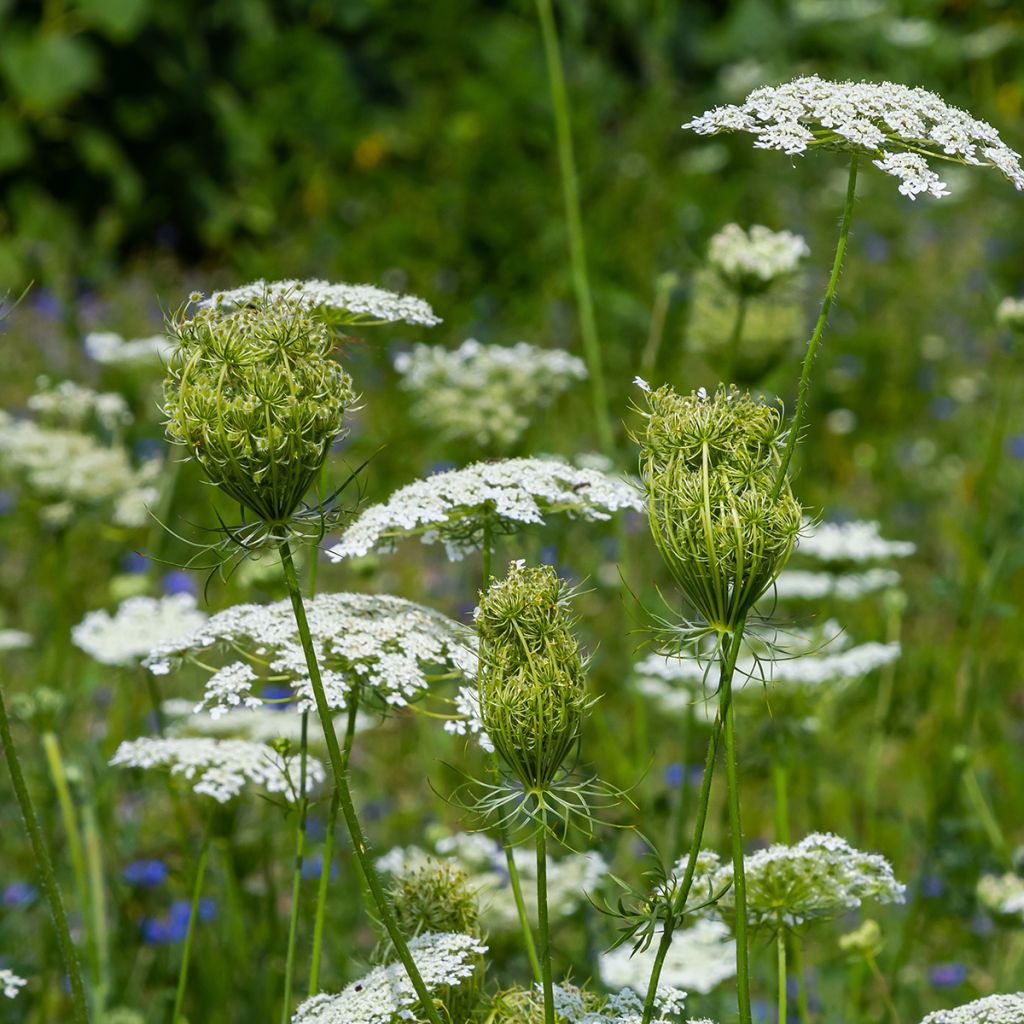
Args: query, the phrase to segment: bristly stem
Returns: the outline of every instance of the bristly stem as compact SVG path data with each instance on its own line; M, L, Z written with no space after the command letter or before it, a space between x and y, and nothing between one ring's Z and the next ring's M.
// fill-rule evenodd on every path
M308 814L307 779L308 731L308 711L303 711L301 718L300 763L298 818L296 833L296 850L293 867L292 890L292 901L289 926L282 1014L282 1024L287 1024L291 1016L291 1002L294 974L302 875L305 852L306 832Z
M605 454L611 455L614 448L614 435L605 384L602 357L587 266L577 174L572 138L570 112L557 31L550 0L535 0L542 34L554 117L559 165L568 235L573 282L580 322L580 330L590 381L595 420L601 446Z
M736 628L724 652L721 662L719 686L719 702L716 720L709 739L691 844L683 877L675 894L672 905L664 923L646 993L642 1024L650 1024L654 1011L659 981L677 922L682 916L692 886L698 859L701 852L709 807L713 774L719 745L726 716L731 707L732 693L732 680L743 636L744 620Z
M186 990L194 932L199 910L199 906L213 830L213 813L208 815L204 830L200 852L195 875L187 928L183 949L173 1012L171 1020L172 1024L177 1024L181 1019Z
M0 684L0 737L13 786L29 838L40 879L48 900L64 966L68 976L73 1013L76 1024L89 1024L89 1014L79 961L71 936L63 901L50 856L26 785L12 737L2 686Z
M419 999L422 1011L432 1024L444 1024L399 928L370 854L352 798L344 762L328 704L288 541L284 540L278 545L297 628L304 653L318 715L326 742L340 808L348 830L355 855L361 867L382 923Z
M821 339L834 297L841 270L851 223L855 198L858 166L858 155L855 151L851 157L846 197L840 224L840 231L829 281L817 321L809 341L802 368L796 408L790 425L786 444L772 493L772 500L777 499L782 489L795 448L800 438L800 432L805 415L810 382L810 377L816 350Z
M738 1008L740 1024L751 1024L752 1016L750 994L749 959L743 841L738 782L734 714L731 703L725 717L724 730L725 734L726 768L733 871L733 893L736 917L735 923Z
M545 1024L555 1024L553 981L550 948L546 874L547 870L546 843L546 824L542 821L537 824L536 839L536 865L538 916L538 925L544 1006L544 1016Z

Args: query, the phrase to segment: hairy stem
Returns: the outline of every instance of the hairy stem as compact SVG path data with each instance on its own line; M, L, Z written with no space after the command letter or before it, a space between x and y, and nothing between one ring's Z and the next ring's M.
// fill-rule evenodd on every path
M195 927L198 916L199 906L211 842L213 815L209 814L205 827L194 880L187 930L185 937L172 1017L172 1024L177 1024L181 1020L186 990Z
M536 842L538 925L544 1006L544 1016L545 1024L555 1024L552 968L550 950L546 876L547 872L546 841L546 829L542 822L537 828Z
M326 742L340 808L347 827L355 854L383 925L419 999L422 1010L432 1024L443 1024L440 1016L399 928L372 859L352 798L346 771L323 685L289 544L285 539L279 546L286 581L305 658L319 718Z
M12 737L2 686L0 684L0 737L14 790L30 841L43 889L47 896L64 966L68 976L75 1024L89 1024L89 1014L79 961L71 936L63 901L47 846L26 785Z
M796 408L790 426L786 444L772 493L772 500L777 499L782 489L795 448L799 440L805 414L813 362L834 298L841 270L851 223L855 198L858 166L858 155L855 151L851 157L846 198L840 224L840 231L829 281L817 321L809 341L802 368Z
M569 105L559 44L551 0L535 0L541 30L554 116L560 174L568 235L572 277L580 321L580 330L590 383L595 420L602 449L610 456L614 447L614 435L604 378L601 351L587 266L577 174L572 138Z

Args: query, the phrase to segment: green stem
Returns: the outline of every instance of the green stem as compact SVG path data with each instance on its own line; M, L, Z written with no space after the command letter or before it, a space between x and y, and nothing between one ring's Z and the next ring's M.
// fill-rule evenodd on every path
M788 1018L787 996L786 930L781 910L778 915L776 940L777 954L778 1000L778 1024L787 1024Z
M723 382L727 384L734 383L736 369L748 305L748 300L745 293L739 292L736 297L736 313L725 356Z
M308 711L303 711L301 718L299 803L299 810L296 834L296 850L293 867L292 888L292 900L289 925L282 1016L282 1024L288 1024L291 1016L291 1007L301 890L302 870L304 861L308 807L306 787L308 741Z
M879 987L882 995L882 999L892 1024L900 1024L900 1016L893 1000L891 991L888 982L879 967L874 954L868 954L866 958L869 968Z
M536 839L536 868L538 912L538 926L544 1007L544 1016L545 1024L555 1024L554 1005L552 967L551 963L546 879L547 869L546 844L546 829L542 822L537 826Z
M332 795L328 816L318 888L316 912L314 927L312 960L308 992L310 996L316 994L318 989L326 906L333 855L333 849L339 806L337 790ZM358 692L353 688L350 695L342 753L342 769L347 772L356 729L358 702Z
M653 1015L659 981L677 922L684 912L695 874L698 858L702 850L704 833L708 815L713 773L724 722L731 707L732 695L732 681L742 640L744 621L737 626L721 663L718 713L708 744L692 839L684 874L664 923L647 989L642 1024L650 1024Z
M746 894L742 829L737 767L734 710L731 703L726 713L724 730L725 734L726 768L733 871L733 891L736 914L735 934L736 938L737 992L740 1024L751 1024L752 1016L750 997L749 958L747 927Z
M59 807L74 878L76 896L85 929L86 945L94 992L100 980L100 960L91 908L90 890L85 857L75 806L70 790L58 740L54 732L46 731L41 738L43 747Z
M799 1017L802 1024L810 1024L810 1011L804 973L802 947L799 933L795 930L790 934L791 950L791 958L793 971L797 979L797 1000Z
M203 883L207 864L213 829L213 813L208 816L204 830L201 847L194 880L189 916L177 986L173 1013L171 1020L172 1024L177 1024L181 1020L186 990L193 941Z
M554 117L558 156L574 289L580 321L580 330L590 381L595 420L601 445L605 453L611 455L614 448L614 435L604 378L601 352L587 267L577 175L571 130L569 105L557 32L550 0L535 0L541 29Z
M89 1024L89 1013L78 958L71 936L63 901L52 863L21 768L10 730L10 724L2 689L0 684L0 737L13 786L29 838L42 886L48 900L64 966L68 976L75 1024Z
M1006 868L1013 868L1013 856L1011 848L983 792L975 770L971 764L967 764L962 776L969 800L993 848L998 853Z
M786 768L777 750L771 764L774 796L774 826L776 842L787 844L790 842L790 832L788 802L788 780Z
M851 158L846 198L840 225L840 231L830 277L819 315L809 342L803 363L796 409L790 426L786 444L772 493L772 500L777 499L782 489L795 448L798 442L805 414L810 382L810 376L816 350L822 336L838 283L851 223L856 190L858 155L855 151Z
M83 808L83 827L90 899L90 910L97 960L97 976L94 994L94 1009L96 1024L101 1024L106 1015L106 1000L109 993L109 933L107 917L106 894L102 858L102 849L94 802L88 799Z
M420 1001L421 1008L431 1024L443 1024L440 1016L399 928L370 854L352 798L338 740L327 701L288 541L284 540L279 545L285 577L305 658L319 718L324 734L341 811L349 832L354 852L362 870L383 925Z
M671 271L659 275L656 281L655 294L647 340L641 361L641 374L646 377L653 376L664 334L664 329L672 291L678 281L677 275Z

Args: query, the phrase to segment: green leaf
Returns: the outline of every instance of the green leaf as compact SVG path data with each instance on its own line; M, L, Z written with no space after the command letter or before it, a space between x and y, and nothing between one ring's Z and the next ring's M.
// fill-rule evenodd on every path
M43 114L55 111L66 105L95 81L99 68L94 52L83 40L63 35L36 33L6 38L0 50L0 67L13 93L31 113Z

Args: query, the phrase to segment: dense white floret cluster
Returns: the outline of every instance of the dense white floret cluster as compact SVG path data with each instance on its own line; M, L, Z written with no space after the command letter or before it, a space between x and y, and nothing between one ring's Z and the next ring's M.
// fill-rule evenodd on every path
M860 573L834 573L792 569L786 569L780 574L772 588L765 596L762 603L777 601L819 600L829 598L844 601L855 601L868 594L900 587L901 581L899 573L893 569L872 568Z
M640 1024L643 1018L644 1001L642 997L630 987L604 997L599 996L592 992L567 985L554 987L554 1006L557 1019L568 1024ZM655 999L655 1015L652 1019L652 1024L665 1024L678 1019L684 1008L686 992L666 985L659 985Z
M265 300L273 302L282 301L298 305L307 310L320 312L330 319L347 325L369 325L383 323L403 322L412 325L433 326L441 322L427 302L413 295L404 295L366 284L335 283L315 279L305 280L256 281L234 289L216 292L198 303L199 307L231 310Z
M439 346L419 345L395 358L395 368L402 376L402 387L414 394L413 415L447 439L467 441L504 452L516 444L529 426L533 412L547 407L575 381L586 378L585 363L560 349L543 349L522 341L512 346L484 345L470 338L453 351Z
M475 893L488 929L493 934L518 932L520 923L509 879L504 847L482 834L457 833L436 838L430 851L416 846L394 848L377 861L378 869L398 877L421 868L432 858L451 858L466 873L470 887ZM608 865L597 852L585 852L547 860L547 896L550 914L556 918L569 916L586 903L587 893L595 890L607 873ZM516 848L513 853L518 872L523 882L523 896L529 915L536 915L536 862L533 853L525 848Z
M929 1014L922 1020L921 1024L1024 1024L1024 991L1014 994L1001 994L991 995L953 1009L936 1011Z
M145 737L121 743L110 762L112 766L146 769L164 769L186 781L195 793L205 795L220 803L226 803L239 796L246 784L257 785L269 793L281 795L292 801L299 799L300 759L298 755L284 756L267 744L232 739ZM324 768L319 760L306 756L306 789L309 793L325 779Z
M754 135L756 148L778 150L794 156L814 147L856 151L871 155L874 166L900 180L899 191L912 199L923 192L938 198L949 194L945 184L929 166L925 157L996 168L1019 190L1024 189L1024 175L1019 154L1008 147L991 125L949 105L933 92L892 83L834 82L809 75L779 86L757 88L739 105L724 105L708 111L683 125L704 136L726 131L742 131Z
M807 521L802 527L796 545L795 554L826 563L859 563L909 557L916 549L914 543L907 541L890 541L881 536L879 523L871 521L853 521L845 523L814 523Z
M780 922L791 925L816 918L829 917L858 908L866 899L888 904L905 902L906 887L896 880L890 863L880 855L859 851L837 836L826 833L813 833L794 845L776 844L744 857L748 917L753 922L777 926ZM729 863L722 866L715 879L716 888L724 891L719 904L723 908L734 909L734 895L731 885L734 867Z
M736 971L736 945L730 929L721 920L703 919L690 927L673 931L672 941L662 967L661 983L675 988L706 994L720 983L734 976ZM604 986L614 989L628 988L644 992L653 970L660 936L659 932L647 949L634 953L628 943L600 956L599 971Z
M147 522L147 507L156 501L159 493L154 483L163 466L159 460L149 460L137 468L133 466L126 450L122 446L104 444L90 435L74 430L47 427L25 419L17 419L0 410L0 469L14 476L42 505L41 515L50 524L58 526L68 524L79 509L108 505L112 508L111 518L116 525L138 528Z
M979 903L994 916L1006 918L1015 918L1024 924L1024 878L1011 872L1000 875L990 874L982 876L978 883L976 892Z
M320 594L305 606L329 707L344 709L348 691L355 682L376 692L391 706L403 706L423 692L428 684L427 671L433 666L471 676L475 670L472 632L434 610L394 596L351 593ZM268 605L242 604L217 613L193 631L154 647L145 663L154 674L167 674L176 660L216 647L243 657L221 667L208 680L203 701L196 707L217 716L237 706L255 708L263 703L253 691L260 678L250 662L263 663L278 679L283 675L296 690L298 711L314 707L306 660L289 600Z
M478 688L470 686L460 686L454 700L456 717L448 718L444 724L445 731L453 735L468 736L475 736L481 747L488 752L493 752L495 747L486 731L483 720Z
M457 560L480 547L485 524L489 522L494 533L509 533L524 525L543 524L547 515L559 513L587 520L607 520L618 510L643 508L642 492L627 480L599 470L578 468L556 458L519 458L493 462L479 462L460 469L441 472L400 488L385 502L367 508L327 551L334 561L364 555L373 550L392 550L398 538L419 535L424 543L443 542L449 559Z
M142 596L131 597L122 602L113 615L104 610L90 611L71 631L73 643L101 664L123 666L140 662L156 647L184 634L191 634L206 622L208 616L198 609L193 595L183 593L157 598Z
M19 976L8 969L4 968L0 968L0 989L5 997L9 999L13 999L19 994L19 990L27 984L27 979Z
M418 1000L405 968L398 962L385 966L380 966L335 995L321 993L303 1002L292 1017L292 1024L394 1024L395 1020L421 1020L416 1012ZM407 945L426 988L432 992L442 988L457 987L473 976L478 957L486 953L487 947L476 938L465 934L428 932L411 939Z
M42 376L37 383L37 391L27 400L26 405L39 419L47 424L80 427L91 419L104 429L114 431L131 423L133 418L124 396L114 392L97 392L76 382L67 380L55 384Z
M1024 298L1006 297L1001 300L996 310L996 321L999 326L1015 331L1024 330Z
M166 335L162 334L129 340L116 333L110 332L94 332L87 335L84 340L85 353L94 361L104 365L116 365L128 367L146 367L159 368L167 361L176 346Z
M801 260L809 256L810 250L803 237L787 230L777 232L761 225L753 225L748 231L732 222L710 239L708 250L708 262L732 287L741 292L755 294L764 290L780 279L790 277L798 270Z

